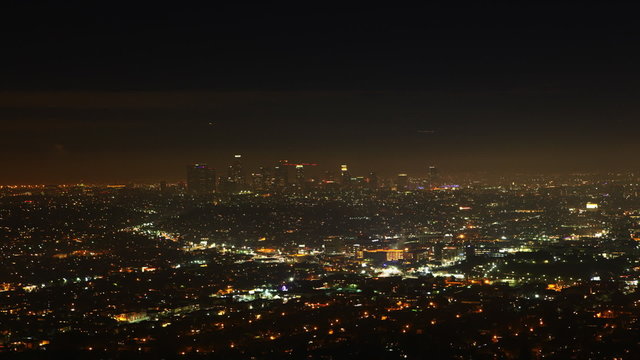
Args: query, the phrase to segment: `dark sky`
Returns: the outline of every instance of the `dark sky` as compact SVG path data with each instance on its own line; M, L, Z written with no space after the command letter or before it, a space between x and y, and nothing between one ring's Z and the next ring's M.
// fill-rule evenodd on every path
M449 172L483 171L498 172L529 171L557 172L638 169L640 114L640 27L633 3L593 2L507 2L481 1L471 3L449 1L412 8L354 7L275 7L248 5L195 7L178 1L165 6L155 2L118 3L7 1L0 10L2 49L0 63L0 183L110 182L180 180L187 162L206 162L222 170L236 153L243 154L249 167L285 159L319 163L327 169L347 162L356 174L374 170L386 176L402 170L418 176L432 163Z

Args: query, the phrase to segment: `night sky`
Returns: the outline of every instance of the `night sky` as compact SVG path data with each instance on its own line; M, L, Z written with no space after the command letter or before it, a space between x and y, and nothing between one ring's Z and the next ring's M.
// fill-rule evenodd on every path
M417 8L343 7L191 6L177 1L169 5L104 2L100 5L61 1L51 2L14 1L2 5L0 26L3 50L0 61L0 184L182 180L187 162L206 162L222 171L235 154L243 154L248 168L282 159L319 163L327 170L346 162L357 176L374 170L385 176L404 171L421 176L432 163L448 173L487 171L492 173L638 170L640 116L640 26L632 3L584 2L449 2Z

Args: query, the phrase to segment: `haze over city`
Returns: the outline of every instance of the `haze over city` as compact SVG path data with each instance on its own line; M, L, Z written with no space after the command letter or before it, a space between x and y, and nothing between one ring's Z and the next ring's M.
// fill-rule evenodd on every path
M110 4L11 3L6 6L7 19L1 25L5 36L0 103L2 183L58 183L180 180L183 164L196 161L224 167L226 158L240 152L254 166L284 159L316 162L329 169L347 161L364 172L374 169L390 175L399 171L418 172L432 162L457 173L469 171L518 172L553 172L637 170L637 166L627 160L637 150L637 46L638 29L627 4L574 3L570 2L464 5L428 4L418 8L398 7L320 6L282 9L263 5L201 7L129 4L125 9Z

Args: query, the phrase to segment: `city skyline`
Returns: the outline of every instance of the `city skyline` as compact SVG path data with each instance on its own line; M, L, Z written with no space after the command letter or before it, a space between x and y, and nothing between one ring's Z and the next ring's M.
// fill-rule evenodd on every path
M241 152L253 166L281 159L298 159L322 164L349 163L354 167L411 172L431 162L453 173L469 171L517 172L638 171L638 166L627 159L637 151L638 113L636 99L638 78L636 40L640 32L625 3L605 7L587 1L578 6L570 2L475 5L430 4L414 8L317 7L298 13L293 9L233 6L171 9L158 4L150 8L132 4L124 13L116 7L85 4L81 6L46 2L39 5L12 3L5 12L13 15L0 26L7 35L0 87L0 122L3 127L0 146L1 183L46 183L146 181L180 177L182 165L193 162L222 163L228 156Z

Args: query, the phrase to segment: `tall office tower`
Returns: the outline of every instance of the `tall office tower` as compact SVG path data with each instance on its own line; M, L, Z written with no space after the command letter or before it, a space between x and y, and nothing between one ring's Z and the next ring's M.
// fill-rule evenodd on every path
M263 172L259 171L258 172L250 174L250 186L252 190L256 191L260 191L265 189L264 186L265 181L264 180L264 176Z
M376 173L374 172L370 172L368 179L368 182L369 188L374 190L378 188L378 178Z
M263 167L265 166L260 166L257 172L252 174L252 186L254 190L263 191L271 189L271 173L268 168Z
M234 162L229 167L229 178L230 182L240 185L242 185L245 183L243 169L241 159L243 155L234 155Z
M429 184L429 187L432 188L438 185L438 171L436 167L432 165L433 166L429 166L428 172L428 176L427 176Z
M296 165L296 178L297 182L300 186L304 185L306 180L304 168L304 165Z
M342 185L349 185L351 178L351 176L349 172L348 167L346 164L342 164L344 165L341 165L341 171L340 173L341 177L341 181Z
M408 183L408 175L405 173L401 173L397 175L396 186L397 184L397 190L403 190L407 189Z
M216 174L215 169L210 168L205 164L194 164L187 166L187 190L191 193L197 195L203 195L212 194L216 189Z
M260 166L259 171L260 175L261 173L262 179L262 190L272 190L275 186L275 181L274 169L271 167Z
M289 182L288 179L288 170L287 166L282 163L287 161L281 161L281 163L274 168L274 179L275 179L274 183L275 187L281 189L287 187Z

